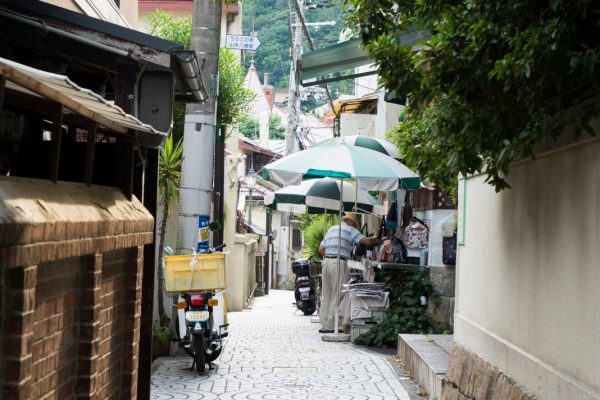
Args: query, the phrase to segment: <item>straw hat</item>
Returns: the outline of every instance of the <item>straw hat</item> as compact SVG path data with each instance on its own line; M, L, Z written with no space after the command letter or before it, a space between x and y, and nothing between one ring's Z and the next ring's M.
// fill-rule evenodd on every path
M346 212L342 218L342 221L347 223L351 223L357 229L360 225L359 221L358 216L356 213L350 212Z

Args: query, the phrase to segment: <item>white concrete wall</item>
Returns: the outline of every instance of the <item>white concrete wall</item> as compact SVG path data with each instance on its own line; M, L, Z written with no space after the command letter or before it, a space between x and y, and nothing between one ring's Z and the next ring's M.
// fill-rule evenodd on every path
M426 222L426 223L429 228L429 255L427 265L443 267L443 250L442 245L444 236L452 236L453 229L455 222L455 216L456 210L436 209L437 210L415 211L416 216ZM419 256L421 252L417 252L414 256Z
M377 116L372 114L343 113L340 118L340 128L342 136L361 135L375 137L375 128Z
M272 218L272 229L277 231L277 237L273 241L273 256L270 261L272 268L270 272L270 282L271 288L275 288L277 266L277 262L279 255L280 242L281 228L281 222L282 214L279 212L274 212Z
M513 188L499 193L484 182L485 176L469 177L466 187L465 217L465 246L460 246L457 273L457 296L454 340L488 361L544 400L600 400L600 140L593 139L585 144L575 145L539 155L536 160L517 163L511 167L509 182Z
M354 96L359 97L373 93L377 92L378 84L378 75L374 74L356 78L355 79L355 91ZM360 73L365 72L372 71L376 69L375 65L368 65L355 68L355 73Z
M404 106L392 103L384 102L385 90L380 91L377 106L377 115L375 123L375 136L382 139L387 139L386 134L399 123L399 117L403 110Z
M251 234L245 235L235 234L234 243L230 248L227 260L227 306L229 311L240 311L247 307L253 289L256 282L255 265L255 254L257 247L257 236Z

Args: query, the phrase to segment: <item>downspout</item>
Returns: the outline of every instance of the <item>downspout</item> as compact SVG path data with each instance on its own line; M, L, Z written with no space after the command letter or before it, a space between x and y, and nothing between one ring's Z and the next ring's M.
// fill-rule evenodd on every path
M139 86L141 78L147 67L148 63L146 61L136 76L136 78L133 89L133 107L132 111L134 116L139 119ZM136 149L137 155L141 161L142 167L144 170L146 166L146 159L141 151L141 147L139 139L139 132L135 132Z

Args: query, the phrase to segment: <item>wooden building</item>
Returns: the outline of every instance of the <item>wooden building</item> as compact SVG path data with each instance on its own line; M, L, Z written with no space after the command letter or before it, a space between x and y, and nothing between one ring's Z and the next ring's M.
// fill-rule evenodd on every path
M0 11L0 287L0 398L14 399L47 398L149 398L154 280L154 217L156 213L158 169L158 150L170 128L174 100L201 101L206 95L195 54L180 48L176 44L41 2L5 0Z

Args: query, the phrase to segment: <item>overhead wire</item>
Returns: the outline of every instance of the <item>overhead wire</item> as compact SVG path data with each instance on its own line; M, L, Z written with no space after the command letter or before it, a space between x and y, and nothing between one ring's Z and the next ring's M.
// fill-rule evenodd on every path
M315 49L314 43L307 28L305 20L302 12L301 11L300 5L297 0L293 0L294 6L299 20L302 28L303 33L306 39L309 49L314 51ZM327 84L326 83L325 88L326 92L331 108L334 109L333 100ZM291 23L290 26L291 28Z

